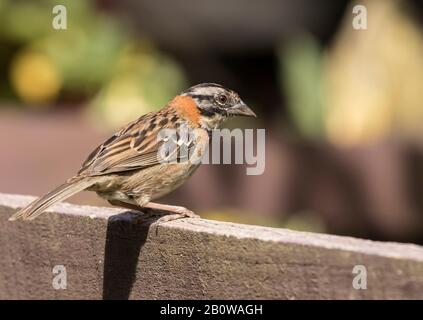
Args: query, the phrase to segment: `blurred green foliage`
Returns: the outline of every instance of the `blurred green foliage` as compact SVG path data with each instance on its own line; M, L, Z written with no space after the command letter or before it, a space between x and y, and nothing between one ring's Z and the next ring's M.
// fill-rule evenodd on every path
M112 78L108 81L91 103L90 110L95 118L99 119L100 123L115 127L132 120L142 114L152 111L165 105L169 98L183 89L186 85L186 80L180 67L173 61L152 46L151 42L138 40L131 43L129 41L120 53L115 66L115 71Z
M285 92L287 99L289 112L294 123L301 134L308 138L314 138L322 136L323 132L323 121L324 117L322 95L322 49L317 42L311 35L305 34L300 34L294 39L292 39L279 46L277 53L279 61L279 75L281 86L281 91Z
M366 6L371 14L371 21L367 30L355 30L351 24L352 3L346 11L342 22L329 47L323 48L312 35L302 32L287 40L277 48L279 67L278 71L281 91L286 95L289 114L293 124L300 135L308 139L324 139L338 146L371 145L390 136L415 139L421 136L421 119L423 112L421 105L423 98L421 87L423 71L423 37L421 27L414 17L406 1L363 0L362 4Z
M55 30L52 26L53 15L52 10L58 3L52 0L36 1L21 1L1 0L0 13L0 36L2 40L18 46L19 51L44 53L59 71L64 89L70 91L89 92L101 85L113 74L113 66L121 48L127 40L124 28L116 21L105 14L97 12L93 6L94 2L66 0L59 2L67 7L67 30Z
M10 77L6 79L1 79L1 84L12 87L16 98L24 102L26 107L39 108L51 107L57 99L90 100L90 112L98 114L92 119L98 119L103 125L119 126L133 118L163 105L168 99L186 86L184 72L175 61L159 50L147 39L139 39L123 21L96 8L94 2L65 0L58 3L52 0L36 1L24 1L0 0L0 41L3 45L0 51L12 50L11 54L0 54L0 59L10 59L0 63L7 66ZM67 14L67 30L57 30L52 27L54 5L65 5Z

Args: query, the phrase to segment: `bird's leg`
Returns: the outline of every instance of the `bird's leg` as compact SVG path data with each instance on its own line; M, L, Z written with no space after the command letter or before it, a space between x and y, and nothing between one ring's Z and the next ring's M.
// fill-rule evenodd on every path
M165 215L158 219L157 222L165 222L174 220L188 217L191 218L198 218L200 217L190 210L184 207L162 204L151 202L149 202L143 206L143 208L147 208L155 210L159 210L169 212L173 214L171 214Z
M146 208L154 210L163 211L167 212L172 214L161 215L159 219L156 220L157 223L162 223L184 218L198 218L200 217L190 210L184 207L162 204L151 202L150 202L146 204L141 208ZM158 214L151 213L153 216Z
M109 203L115 206L123 207L132 210L139 211L143 212L146 216L162 216L156 222L165 222L174 220L188 217L193 218L198 218L200 217L190 210L184 207L179 206L175 206L150 202L142 206L121 201L117 200L108 200ZM163 211L172 213L173 214L162 215L155 213L151 212L147 213L142 210L144 209L150 209Z
M150 202L145 205L142 207L152 209L166 211L184 216L185 217L197 218L200 217L190 210L184 207L180 206L176 206L163 204L151 202Z
M139 211L142 209L141 207L135 204L133 204L117 200L107 200L111 205L121 207L132 210Z

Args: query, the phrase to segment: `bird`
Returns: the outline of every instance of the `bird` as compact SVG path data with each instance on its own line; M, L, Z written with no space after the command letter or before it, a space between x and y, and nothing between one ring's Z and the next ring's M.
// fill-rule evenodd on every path
M158 220L167 221L180 218L198 216L185 207L151 202L173 191L184 183L201 164L197 161L188 161L186 156L176 161L165 161L159 156L166 139L159 139L163 129L177 130L183 127L196 131L193 139L181 142L177 141L175 150L168 151L173 155L184 148L200 157L204 155L213 131L221 126L227 119L237 116L256 117L255 113L244 103L236 92L215 83L203 83L191 87L177 95L160 110L148 113L127 124L92 151L82 165L78 173L50 192L37 199L11 216L8 220L33 220L55 203L62 201L83 190L93 191L112 205L142 212L150 211L166 213Z

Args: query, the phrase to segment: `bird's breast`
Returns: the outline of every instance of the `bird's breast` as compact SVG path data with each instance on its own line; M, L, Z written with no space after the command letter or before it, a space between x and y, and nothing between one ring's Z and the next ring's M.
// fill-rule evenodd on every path
M198 164L192 164L187 162L185 163L163 164L141 170L133 175L128 177L123 186L123 189L135 196L146 194L150 195L151 199L156 199L174 190L183 184L199 166Z

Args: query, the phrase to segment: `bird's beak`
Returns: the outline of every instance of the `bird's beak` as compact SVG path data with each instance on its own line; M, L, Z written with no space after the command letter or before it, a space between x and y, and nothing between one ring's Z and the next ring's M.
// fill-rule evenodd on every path
M253 117L257 117L257 116L244 102L240 101L240 103L231 108L230 107L229 113L234 116L240 116Z

